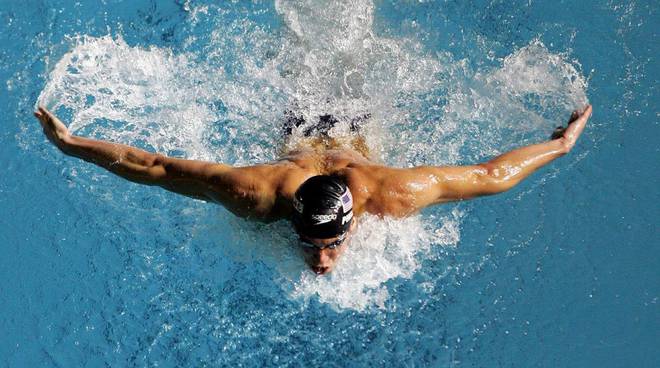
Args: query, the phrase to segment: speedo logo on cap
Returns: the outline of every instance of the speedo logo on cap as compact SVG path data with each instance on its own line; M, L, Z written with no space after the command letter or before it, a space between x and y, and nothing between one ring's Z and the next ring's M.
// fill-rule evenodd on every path
M317 214L315 215L310 215L311 219L315 221L314 225L323 224L323 223L327 223L336 219L337 218L337 214Z

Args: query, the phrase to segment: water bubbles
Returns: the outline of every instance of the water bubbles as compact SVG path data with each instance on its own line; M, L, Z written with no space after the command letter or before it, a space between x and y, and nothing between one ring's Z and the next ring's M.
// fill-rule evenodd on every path
M167 49L130 47L120 36L95 38L85 36L75 40L76 46L57 63L51 73L51 78L39 97L39 102L55 110L62 107L73 111L69 126L73 132L82 131L89 135L117 142L136 145L141 139L160 152L183 150L189 158L211 159L212 155L200 139L207 125L217 119L209 104L202 98L197 98L196 90L208 90L203 71L191 63L189 55L176 55ZM125 129L117 129L118 125Z
M586 103L586 83L577 66L561 55L551 53L539 39L505 57L497 67L473 67L465 60L457 60L449 52L430 54L414 39L384 37L373 32L374 6L371 1L275 1L275 10L284 27L277 30L242 17L229 18L221 5L196 6L186 1L182 6L189 15L191 29L209 29L184 37L183 51L128 45L121 36L81 37L71 39L71 48L52 69L38 101L57 111L69 111L72 132L128 144L182 157L243 165L275 160L282 149L281 127L284 111L291 108L311 122L323 114L333 114L341 120L335 134L347 134L350 117L372 114L363 131L375 160L397 166L470 163L545 136L572 109ZM293 298L305 301L313 297L336 308L364 309L375 306L384 309L391 294L386 281L396 278L411 278L434 246L456 245L460 240L460 219L464 214L454 211L443 217L416 217L400 220L363 217L358 233L335 271L327 277L316 277L306 269L288 224L253 225L211 208L202 214L193 235L228 239L222 251L235 262L262 262L278 272L275 282ZM425 30L415 24L414 30L422 37ZM96 180L81 174L75 180ZM73 173L88 165L77 163ZM7 90L13 89L13 81L7 81Z

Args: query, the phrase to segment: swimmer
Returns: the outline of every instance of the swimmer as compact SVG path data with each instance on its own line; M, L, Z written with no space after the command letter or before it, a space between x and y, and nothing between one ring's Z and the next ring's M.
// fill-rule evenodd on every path
M573 112L567 126L556 128L549 141L516 149L498 156L487 162L465 166L422 166L410 168L397 168L385 166L369 160L363 149L365 145L353 142L355 149L340 147L324 133L307 147L298 147L289 151L279 161L244 167L235 167L225 164L173 158L148 152L129 146L72 135L61 121L44 107L39 107L35 113L47 138L63 153L91 162L133 182L160 187L170 191L194 198L223 205L235 215L265 222L287 219L291 221L305 255L305 261L316 274L322 275L331 271L348 245L357 225L356 218L365 213L381 216L404 217L415 213L427 206L499 193L509 190L536 170L571 151L582 132L592 112L592 107L588 105L579 111ZM335 118L321 117L320 122L326 125ZM297 118L294 125L293 129L305 122Z

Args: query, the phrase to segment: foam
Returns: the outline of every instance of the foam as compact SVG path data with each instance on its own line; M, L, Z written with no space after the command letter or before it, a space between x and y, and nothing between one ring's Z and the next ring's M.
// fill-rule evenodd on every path
M182 150L191 158L209 158L209 152L200 143L204 127L216 117L204 101L196 98L195 90L204 88L205 79L202 71L191 64L189 54L175 55L170 50L154 48L145 49L128 46L120 36L113 38L109 36L94 38L85 36L74 40L76 46L57 63L51 73L51 78L39 97L40 102L54 109L64 106L74 112L69 126L72 131L83 131L87 134L130 144L137 144L137 140L146 140L151 147L163 152ZM111 121L115 124L99 124L99 120Z
M538 39L511 54L495 68L471 69L464 60L456 60L448 53L429 54L415 40L380 37L373 32L374 7L371 1L335 2L302 1L298 2L276 1L275 7L285 26L274 31L244 19L228 21L217 6L196 7L186 3L192 26L212 26L211 34L189 36L182 52L152 46L147 48L128 45L121 36L90 37L84 36L71 39L71 49L51 70L38 101L58 111L71 110L70 128L77 133L186 157L244 165L276 159L281 143L279 126L284 110L292 107L310 120L325 112L348 117L370 112L374 116L365 127L367 143L378 160L398 166L471 162L544 137L575 107L586 103L586 83L577 66L563 55L553 54ZM334 272L326 277L315 277L304 265L289 225L283 222L273 225L254 225L209 207L196 226L196 234L226 238L226 234L218 230L218 222L231 225L234 238L222 251L236 262L263 262L279 274L275 282L293 298L306 301L313 297L334 307L362 310L374 306L385 307L389 297L388 280L411 277L419 268L421 260L431 255L435 246L451 246L460 242L460 212L399 220L364 217L349 249ZM331 134L345 134L347 121L343 120ZM87 164L80 162L72 170L84 170ZM80 181L99 179L80 177Z
M275 270L277 284L292 298L307 303L313 296L337 309L349 308L362 311L371 307L386 308L390 294L387 281L398 278L410 278L420 268L422 259L432 256L434 246L454 246L460 238L459 222L462 214L459 210L437 218L435 222L427 222L420 216L399 219L387 218L383 219L370 215L359 218L358 228L334 272L320 277L314 274L304 262L302 252L297 245L297 239L288 223L284 221L274 225L257 224L236 218L230 219L229 227L241 229L236 236L219 250L222 258L228 258L236 262L254 266L256 262L263 262L265 266ZM217 224L200 226L195 232L211 238L221 235L224 226ZM437 223L443 224L440 228Z

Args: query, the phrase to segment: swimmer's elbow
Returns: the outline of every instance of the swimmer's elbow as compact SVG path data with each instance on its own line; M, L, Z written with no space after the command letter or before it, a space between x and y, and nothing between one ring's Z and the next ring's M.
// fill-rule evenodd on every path
M480 190L479 195L492 195L508 191L519 183L520 179L513 173L507 169L491 163L479 164L475 171L476 181Z

